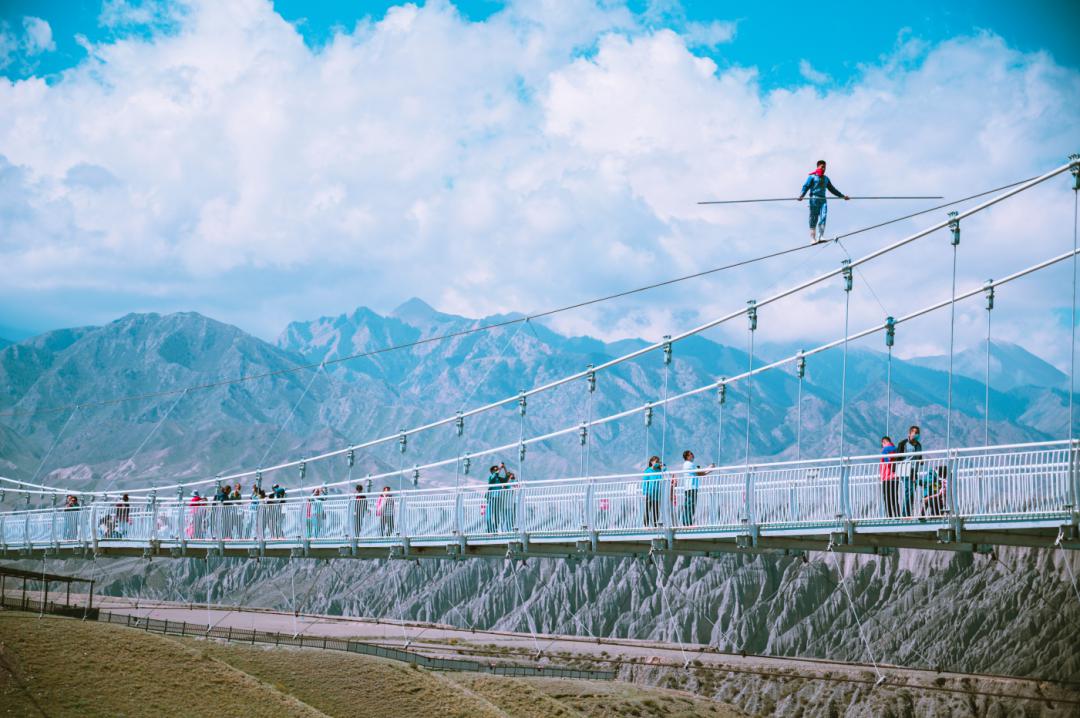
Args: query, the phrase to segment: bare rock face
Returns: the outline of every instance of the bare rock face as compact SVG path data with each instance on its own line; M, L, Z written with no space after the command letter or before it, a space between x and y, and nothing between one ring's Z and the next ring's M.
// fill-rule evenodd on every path
M910 551L887 557L811 554L809 560L743 555L714 559L617 560L603 557L580 561L531 560L524 564L482 559L434 562L210 559L204 560L120 560L70 563L69 570L98 572L103 593L143 598L251 605L318 613L431 621L460 627L591 636L611 636L708 645L725 652L877 663L965 673L992 673L1071 681L1080 681L1080 658L1075 638L1080 627L1080 603L1070 587L1063 560L1072 560L1074 573L1080 572L1080 556L1020 549L1003 551L998 558L963 553ZM854 603L850 603L839 581L843 580Z

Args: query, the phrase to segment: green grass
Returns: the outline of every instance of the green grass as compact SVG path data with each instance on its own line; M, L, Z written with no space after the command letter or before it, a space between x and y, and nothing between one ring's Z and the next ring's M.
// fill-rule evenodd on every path
M658 718L723 717L737 715L731 708L681 693L617 682L508 678L479 674L430 672L393 661L335 651L232 644L163 636L107 624L17 612L0 612L0 716L252 716L351 716L381 718L621 718L625 717Z

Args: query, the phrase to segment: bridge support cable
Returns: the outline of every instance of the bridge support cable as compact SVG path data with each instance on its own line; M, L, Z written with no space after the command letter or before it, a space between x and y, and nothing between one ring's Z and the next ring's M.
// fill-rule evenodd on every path
M721 378L717 386L718 416L717 447L715 466L722 466L723 446L723 434L724 412L726 401L726 395L727 385L725 376Z
M995 299L995 291L991 280L987 280L985 292L987 320L984 389L984 448L989 447L990 411L991 360L992 316ZM984 490L984 481L979 480L979 506L981 512L985 505L983 494Z
M272 449L286 427L290 422L300 404L307 395L317 376L325 370L325 361L317 366L318 367L307 384L299 399L295 403L284 421L280 426L265 451L259 462L260 467L264 465ZM225 477L226 481L236 478L242 478L243 475ZM292 465L297 466L301 462L293 462Z
M840 579L838 583L842 589L847 599L849 608L856 623L858 634L863 643L876 675L877 679L875 686L879 685L885 682L885 676L879 668L870 644L865 635L863 630L862 623L858 615L853 598L849 590L842 570L836 558L836 556L831 539L827 549L827 554L831 557Z
M665 335L663 349L663 373L662 396L662 406L663 412L661 420L661 445L660 452L661 464L667 467L666 450L666 444L668 421L668 415L669 409L667 400L669 395L669 378L672 360L672 345L670 339L670 335Z
M960 536L960 524L957 499L959 485L957 467L952 445L953 395L954 375L956 307L957 299L956 285L957 281L958 249L961 231L957 212L952 210L949 214L949 227L951 235L952 262L950 302L949 357L948 361L946 423L945 447L947 451L946 470L949 487L946 491L946 498L951 522L958 540Z
M118 469L116 474L103 490L106 494L120 477L122 473L134 467L134 460L151 439L157 432L171 413L187 394L187 388L173 402L147 435L140 443L132 454Z
M887 316L885 326L885 341L887 352L887 362L886 383L887 387L886 398L885 431L885 436L890 436L892 391L892 378L893 348L895 340L895 319L891 316Z
M1070 484L1070 501L1074 514L1080 511L1080 469L1076 466L1078 459L1076 450L1071 445L1075 436L1074 405L1076 362L1077 291L1078 211L1078 203L1080 196L1080 154L1072 154L1069 159L1071 164L1070 169L1073 179L1074 201L1074 218L1072 272L1072 291L1070 311L1070 356L1068 406L1068 434L1070 441L1070 454L1073 458L1072 480Z
M69 414L61 429L57 434L32 476L31 481L28 485L33 485L33 482L37 481L39 475L54 450L59 443L68 426L77 412L79 411L80 405L76 405Z
M1063 562L1069 577L1070 585L1080 603L1080 587L1078 587L1074 573L1071 566L1070 556L1065 550L1063 543L1065 536L1064 528L1058 530L1059 532L1056 541L1056 546L1060 549Z
M758 321L756 300L749 300L747 312L748 322L748 369L746 375L747 408L744 457L745 462L744 475L744 520L749 528L754 524L752 513L753 504L752 487L752 479L750 466L751 452L752 395L752 384L754 372L754 339Z
M529 630L536 652L536 659L540 658L543 652L539 644L534 621L521 592L518 582L518 573L514 564L515 559L507 555L506 562L508 563L512 586L513 585L518 602L526 621L526 625Z
M803 401L803 394L806 364L805 358L800 350L795 367L795 371L797 379L796 422L796 461L801 461L801 448L803 423L802 419Z
M853 286L853 278L850 258L842 261L841 270L844 283L844 320L841 391L839 457L841 462L841 504L840 509L845 519L851 519L850 500L849 474L845 458L846 440L846 409L847 393L846 388L849 338L850 297Z
M662 601L666 605L668 616L668 626L678 644L683 660L683 669L689 669L691 659L686 650L672 604L667 595L663 570L660 560L655 552L650 552L650 559L654 563L656 570L656 584L660 588Z

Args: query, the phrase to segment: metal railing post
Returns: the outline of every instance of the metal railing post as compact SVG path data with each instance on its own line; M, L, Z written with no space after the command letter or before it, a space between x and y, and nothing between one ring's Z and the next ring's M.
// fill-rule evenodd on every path
M852 513L850 497L850 465L846 457L841 457L840 476L840 514L839 519L848 521L852 519Z
M595 531L594 502L595 504L595 485L591 478L586 485L583 500L583 528L590 532Z
M157 494L156 489L151 492L150 518L151 522L149 537L151 542L157 542L158 538L158 509Z
M456 536L464 536L463 524L464 506L464 491L458 486L455 490L454 513L454 532Z

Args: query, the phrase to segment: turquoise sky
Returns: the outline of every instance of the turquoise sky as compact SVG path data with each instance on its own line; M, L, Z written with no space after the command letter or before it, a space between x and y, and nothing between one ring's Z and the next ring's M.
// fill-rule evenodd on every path
M799 61L809 58L814 70L828 76L827 83L845 83L855 75L860 64L871 63L895 47L899 37L913 36L931 42L987 29L1001 36L1012 46L1023 51L1045 50L1061 65L1080 68L1080 45L1074 32L1080 25L1080 3L1073 0L1033 0L1018 2L964 0L948 2L917 0L901 3L852 2L806 3L739 3L692 0L629 0L627 5L654 26L682 30L690 22L732 21L738 24L734 41L701 52L712 56L722 68L733 65L758 67L764 88L794 85L802 80ZM29 57L17 55L0 74L12 78L54 74L80 61L86 54L76 38L80 35L95 43L126 34L152 32L153 26L110 28L99 22L108 0L1 0L0 20L18 28L24 15L39 17L51 24L56 50ZM336 28L351 28L360 18L381 18L389 7L403 3L386 0L274 0L273 5L284 18L294 23L311 46L323 44ZM461 0L453 3L464 16L479 22L500 10L506 3L490 0ZM154 7L156 2L130 0L127 5Z

